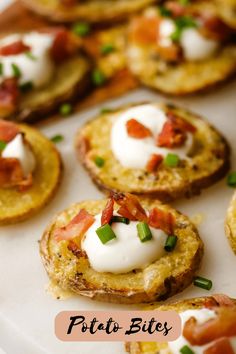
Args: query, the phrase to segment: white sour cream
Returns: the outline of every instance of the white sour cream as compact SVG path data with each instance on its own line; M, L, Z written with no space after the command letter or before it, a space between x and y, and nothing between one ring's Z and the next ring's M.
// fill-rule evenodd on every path
M176 28L174 21L173 21L169 19L163 19L160 24L158 33L159 43L162 46L168 46L172 45L173 41L172 43L171 35L175 32Z
M214 319L216 316L215 312L206 308L202 308L204 309L194 310L188 310L181 313L180 312L180 316L182 321L182 328L184 328L185 323L192 317L196 318L196 319L199 324L203 324L209 320ZM168 346L172 354L179 354L182 347L186 345L196 354L203 354L204 350L210 346L210 344L209 344L202 346L191 346L191 344L183 337L185 336L180 336L176 341L170 342L169 342ZM234 338L230 338L230 341L233 349L236 350L236 337L232 337Z
M161 230L150 227L153 238L149 241L142 243L139 239L136 226L138 222L131 221L129 225L121 223L112 223L112 229L116 235L116 239L114 239L105 244L102 243L96 233L96 229L101 226L101 215L97 215L94 223L87 232L82 242L82 248L87 254L91 267L98 272L109 272L117 274L126 273L135 269L141 269L145 267L160 258L165 254L164 246L166 241L167 235Z
M191 28L189 28L184 30L181 36L180 43L183 49L184 55L184 57L188 60L197 61L206 59L213 55L219 47L219 43L217 41L209 39L201 35L201 34L197 29Z
M188 134L187 140L182 147L169 149L156 146L156 137L161 132L164 125L167 120L167 118L164 111L153 105L149 104L145 104L128 109L118 117L112 127L111 134L111 148L114 155L121 165L128 168L146 169L145 168L152 154L158 154L165 156L169 153L177 154L180 158L185 159L192 145L193 139L192 134ZM135 119L146 127L152 132L153 136L142 139L136 139L129 136L126 127L126 122L133 118Z
M10 78L14 76L13 73L12 64L16 64L21 73L21 77L19 79L19 83L23 84L27 82L31 82L36 87L40 87L45 85L51 80L54 70L54 64L51 58L50 53L50 49L52 45L53 39L52 35L35 32L31 32L26 34L22 35L17 34L8 36L1 40L0 41L0 46L6 45L14 42L18 40L22 40L24 44L30 46L30 52L35 59L30 58L24 53L19 54L15 55L4 56L0 55L0 61L2 65L2 69L3 73L0 77L0 82L7 78Z
M24 143L23 135L20 133L16 135L16 136L13 140L9 142L5 148L2 153L2 157L7 158L16 158L19 160L23 170L24 176L25 177L26 177L31 173L32 173L35 168L36 163L35 158L31 150L28 145Z

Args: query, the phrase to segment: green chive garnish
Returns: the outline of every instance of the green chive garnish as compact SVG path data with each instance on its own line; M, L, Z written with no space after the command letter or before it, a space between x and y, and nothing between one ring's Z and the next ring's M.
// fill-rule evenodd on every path
M173 235L169 235L167 238L164 248L167 252L169 252L173 251L176 245L177 241L177 236Z
M151 240L152 238L152 234L150 229L147 223L143 222L139 222L137 225L138 236L139 236L141 242L145 242Z
M18 66L14 63L11 64L11 65L13 73L13 76L17 78L21 77L21 72Z
M197 27L197 23L196 22L192 17L188 16L184 16L180 17L177 17L175 20L176 29L172 34L171 36L170 36L173 41L179 41L181 37L183 30L187 28L193 28Z
M130 222L130 220L128 218L119 216L113 216L111 219L111 223L115 222L119 223L123 223L128 225Z
M201 277L195 277L194 280L193 284L196 286L206 290L211 290L211 289L213 285L212 281L208 279Z
M36 59L38 58L34 55L33 54L32 52L26 52L25 55L30 59L34 61L38 60Z
M98 156L96 156L94 160L94 161L98 168L99 166L100 168L104 166L105 162L105 161L102 157Z
M7 143L3 141L0 140L0 151L4 150L5 146L6 148Z
M164 6L159 6L159 9L158 7L161 16L164 17L170 17L172 14L171 10L167 8Z
M92 80L94 84L94 85L99 86L103 85L106 81L106 78L102 71L98 70L100 69L95 69L92 73Z
M61 135L59 134L54 136L51 138L52 143L53 142L54 143L58 143L64 140L64 137Z
M113 112L113 109L108 107L104 107L100 110L100 114L104 114Z
M103 244L105 244L113 239L117 238L114 232L109 224L105 224L97 229L96 232L100 240Z
M101 46L100 50L101 54L105 55L109 54L115 50L115 48L113 44L109 44L110 43L106 44L103 44L105 45Z
M89 24L84 22L78 22L77 24L76 22L72 28L72 31L77 35L81 37L83 37L89 34L91 29Z
M183 354L196 354L189 348L190 347L186 345L184 346L180 349L180 353Z
M4 64L0 63L0 75L4 74L3 73L3 65Z
M68 103L65 103L61 105L59 111L62 116L68 116L72 111L72 105Z
M227 180L227 182L228 186L232 187L236 187L236 172L232 172L228 175Z
M31 81L27 81L29 82L26 82L20 85L20 90L24 93L29 91L33 89L33 83Z
M179 163L180 159L179 159L178 155L170 153L168 153L164 160L164 164L168 167L176 167Z

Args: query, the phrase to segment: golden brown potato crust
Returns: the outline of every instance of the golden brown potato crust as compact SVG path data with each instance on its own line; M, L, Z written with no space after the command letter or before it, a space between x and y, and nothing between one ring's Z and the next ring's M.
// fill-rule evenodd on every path
M236 255L236 192L235 192L229 206L227 213L225 224L225 231L230 243L232 248Z
M163 165L159 167L158 171L154 173L149 173L140 169L129 169L122 166L115 158L111 150L110 141L110 131L113 123L123 111L131 106L122 107L113 112L100 115L80 129L76 137L75 145L78 158L83 164L98 187L106 191L120 191L127 192L167 201L182 197L189 197L200 193L201 189L208 187L224 176L228 170L229 166L229 148L224 138L211 126L205 121L195 114L174 106L155 104L159 107L175 113L196 126L197 130L194 136L194 141L193 148L191 152L191 161L185 161L175 168L169 168ZM96 156L100 156L106 161L102 168L97 167L94 161Z
M46 205L52 198L55 194L58 188L62 175L62 164L60 156L53 144L38 131L31 127L22 124L19 125L21 130L25 135L32 148L36 161L36 168L33 174L33 186L23 193L13 188L4 189L0 187L0 225L15 223L29 218Z
M100 213L105 208L106 200L96 201L87 201L76 204L56 216L54 220L44 233L40 245L40 251L45 268L50 278L65 290L70 290L77 294L86 296L96 300L120 303L134 303L149 302L170 297L190 285L195 273L199 266L203 255L203 244L194 225L187 218L170 207L159 202L146 199L140 199L141 203L147 210L157 206L163 210L167 210L174 214L176 218L176 223L174 231L178 238L178 242L175 250L148 266L142 270L138 270L123 274L101 273L97 272L90 267L87 257L82 252L79 256L75 256L72 252L67 249L68 241L56 242L53 238L53 231L56 227L60 227L65 225L83 208L93 215Z

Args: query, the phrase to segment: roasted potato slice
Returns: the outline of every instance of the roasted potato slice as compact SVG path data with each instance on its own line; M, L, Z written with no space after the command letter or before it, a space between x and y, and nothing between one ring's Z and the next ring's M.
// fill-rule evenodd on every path
M122 0L90 0L70 6L66 5L63 6L59 0L23 0L23 3L32 10L39 14L50 18L50 20L58 22L73 22L77 20L89 21L90 22L95 22L112 21L122 19L138 11L142 10L146 6L151 4L155 2L155 0L128 0L130 1Z
M120 303L131 303L150 302L156 300L160 300L171 296L187 287L192 281L195 272L198 268L203 254L203 244L194 225L184 216L170 207L162 204L158 201L153 201L146 199L139 199L143 207L148 210L154 207L158 207L162 210L171 212L175 217L176 222L174 228L174 233L178 236L178 241L175 250L151 264L142 270L137 270L122 274L118 274L97 272L90 266L88 259L83 252L72 253L68 248L68 241L64 241L57 242L53 236L53 232L57 227L61 227L68 224L73 217L82 209L84 209L93 215L100 213L104 208L106 204L106 200L94 201L85 201L74 205L57 215L54 220L44 233L40 245L40 251L45 268L50 278L58 284L61 288L73 291L74 293L86 296L96 300Z
M31 127L21 124L19 124L20 129L24 134L32 149L36 160L36 167L33 173L33 186L28 189L29 190L19 192L17 189L11 188L0 188L0 225L15 223L29 218L50 201L55 194L58 188L62 175L62 164L60 156L53 144L38 131Z
M170 304L164 305L160 305L154 304L148 307L147 310L157 310L164 311L173 310L178 312L182 312L188 310L193 310L200 309L204 307L206 302L213 299L210 297L202 297L200 298L196 298L180 301ZM165 354L171 354L167 347L167 343L147 342L130 342L125 345L127 353L134 354L158 354L156 353ZM235 303L236 305L236 300L233 300Z
M219 14L224 21L230 26L235 29L236 29L236 1L234 0L215 0L215 1L218 6L218 8Z
M195 114L172 105L165 105L153 104L165 111L174 112L188 122L192 123L197 129L194 135L193 147L190 161L184 160L182 164L174 168L168 168L162 164L154 174L141 169L129 169L122 166L114 156L111 150L110 135L112 125L121 114L131 106L122 107L113 112L102 114L82 127L77 134L75 142L76 152L79 159L88 171L95 183L104 191L122 191L155 198L166 201L171 200L185 196L188 197L199 193L201 189L208 187L224 176L229 167L229 148L224 138L211 126L205 121ZM104 159L105 163L102 168L96 166L95 161L96 156L100 156Z
M230 203L227 213L225 224L225 231L230 243L232 248L236 255L236 193L234 193L233 197Z

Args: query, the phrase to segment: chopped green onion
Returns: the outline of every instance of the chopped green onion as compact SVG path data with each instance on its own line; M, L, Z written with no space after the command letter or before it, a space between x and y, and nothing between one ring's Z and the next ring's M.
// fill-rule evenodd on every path
M160 15L164 17L170 17L172 14L171 10L167 8L164 6L159 6L159 9L158 7Z
M1 140L0 141L0 151L4 150L5 146L6 148L7 143Z
M175 19L175 23L176 29L170 36L173 41L179 41L181 37L182 33L184 29L194 27L192 28L197 27L197 23L196 22L192 17L188 16L181 16L183 17L178 17Z
M68 103L65 103L61 105L59 111L62 116L68 116L72 111L72 105Z
M96 156L94 160L94 161L98 168L99 166L100 168L104 166L105 162L105 161L102 157L98 156Z
M100 114L104 114L108 113L113 112L113 109L108 107L104 107L100 110Z
M14 63L11 64L11 65L13 73L13 76L17 78L21 77L21 72L18 66Z
M180 159L179 159L178 155L170 153L168 153L164 160L164 164L169 167L176 167L179 163Z
M20 85L20 90L23 92L27 92L31 90L32 88L33 90L33 83L31 81L27 81L29 82L26 82Z
M100 50L101 54L105 55L108 54L109 54L115 50L115 48L113 44L107 43L109 44L103 44L105 45L101 46Z
M120 223L129 224L130 222L130 220L128 218L119 216L113 216L111 220L111 223L116 222Z
M228 186L232 187L236 187L236 172L232 172L228 175L227 180L227 182Z
M105 244L113 239L117 238L114 232L109 224L105 224L97 229L96 232L100 240L103 244Z
M186 345L184 346L180 349L180 353L183 354L196 354L189 348L190 347Z
M77 24L76 22L72 28L72 31L77 35L83 37L89 34L91 29L89 24L84 22L77 22Z
M59 142L63 141L64 137L61 135L60 134L53 136L51 139L51 141L55 143L59 143Z
M102 85L106 82L106 78L104 74L101 70L97 69L95 69L92 73L92 79L93 83L97 86L101 86Z
M38 60L36 59L38 58L34 55L33 54L32 52L25 52L25 55L30 59L34 61Z
M170 35L171 40L175 42L178 42L180 39L182 34L182 30L180 28L176 28L174 32Z
M194 280L193 284L196 286L206 290L211 290L211 289L213 285L212 281L208 279L201 277L195 277Z
M3 63L0 63L0 75L3 75Z
M177 236L173 235L168 235L164 248L167 252L169 252L173 251L176 245L177 241Z
M139 236L141 242L145 242L151 240L152 238L152 234L150 229L147 223L143 222L139 222L137 225L138 236Z

